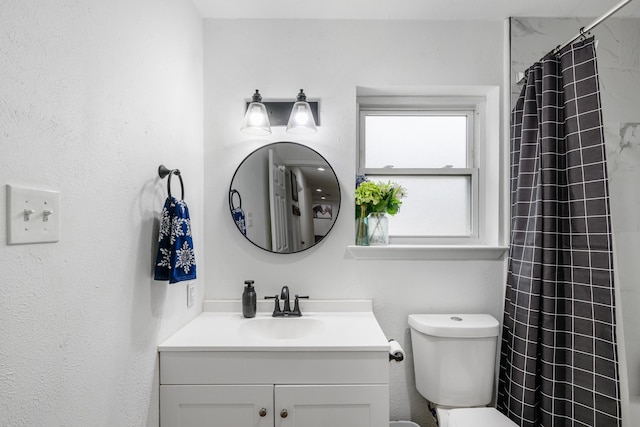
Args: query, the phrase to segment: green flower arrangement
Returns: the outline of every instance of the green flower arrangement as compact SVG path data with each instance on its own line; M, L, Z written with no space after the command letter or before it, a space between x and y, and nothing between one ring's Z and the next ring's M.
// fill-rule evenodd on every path
M355 191L355 197L356 205L360 207L356 209L356 220L371 213L380 212L394 215L399 212L402 202L402 198L406 197L407 192L405 188L398 184L393 182L375 182L369 181L365 178L358 178L359 184Z

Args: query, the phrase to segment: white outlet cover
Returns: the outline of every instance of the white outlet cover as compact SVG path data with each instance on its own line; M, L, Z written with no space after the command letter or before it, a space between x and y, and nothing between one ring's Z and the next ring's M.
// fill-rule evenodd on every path
M19 187L7 184L7 245L57 242L60 238L60 194L56 191ZM27 216L24 212L32 212ZM47 216L46 212L51 212Z
M193 305L195 297L195 289L194 284L188 282L187 287L187 307L191 307Z

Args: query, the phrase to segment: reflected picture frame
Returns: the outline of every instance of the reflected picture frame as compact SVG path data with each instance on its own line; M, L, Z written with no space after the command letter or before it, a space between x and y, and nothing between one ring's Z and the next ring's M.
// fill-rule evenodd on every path
M332 204L314 203L312 207L313 215L313 219L332 219Z

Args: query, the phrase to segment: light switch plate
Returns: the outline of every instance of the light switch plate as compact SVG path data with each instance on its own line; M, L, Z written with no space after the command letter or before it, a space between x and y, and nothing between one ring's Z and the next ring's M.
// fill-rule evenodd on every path
M58 242L60 235L59 225L60 221L60 209L59 192L55 191L36 189L7 185L7 245Z

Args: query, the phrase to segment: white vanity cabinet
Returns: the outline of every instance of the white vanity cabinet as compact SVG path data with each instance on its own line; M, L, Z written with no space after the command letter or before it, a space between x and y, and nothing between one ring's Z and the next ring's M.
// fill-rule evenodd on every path
M305 313L304 319L271 320L269 313L260 314L254 319L244 319L237 312L203 313L159 346L160 360L160 427L389 427L389 345L371 311L369 301L364 310L353 312Z
M355 427L388 426L388 386L380 385L247 385L238 386L216 385L177 385L161 387L161 427L184 427L344 427Z
M341 427L388 427L388 385L309 385L305 386L285 385L275 387L275 410L276 426L287 427L324 427L328 426Z
M224 385L162 385L160 391L160 413L161 427L211 427L215 426L234 427L273 427L273 386L259 385L244 385L240 386Z
M388 427L389 414L388 365L388 351L160 351L160 427Z

